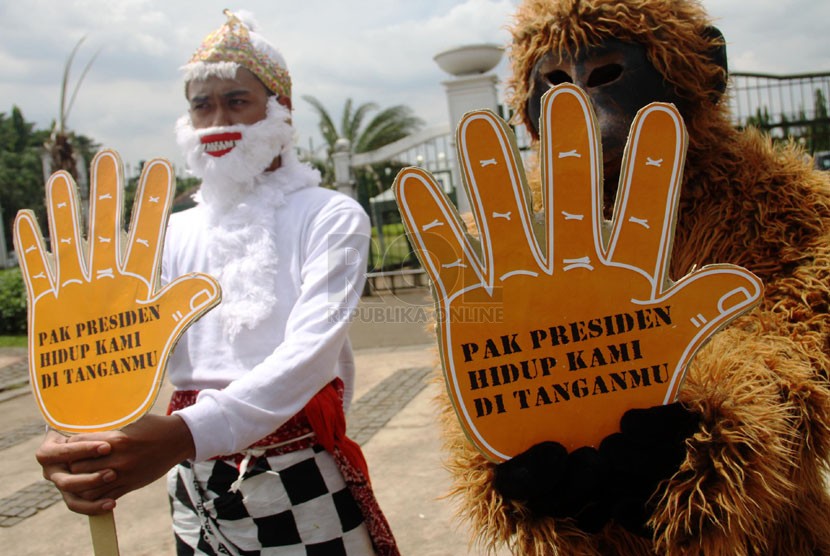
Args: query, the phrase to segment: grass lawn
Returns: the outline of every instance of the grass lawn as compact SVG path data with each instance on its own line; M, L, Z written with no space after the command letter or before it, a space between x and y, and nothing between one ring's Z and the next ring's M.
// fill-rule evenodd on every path
M415 256L412 252L409 244L406 239L404 227L402 223L392 223L383 226L383 252L380 251L381 243L378 237L378 232L377 227L372 227L372 246L371 253L372 261L371 268L378 270L392 268L397 268L407 262L411 262L415 260Z
M0 335L0 347L27 347L27 336L8 336Z

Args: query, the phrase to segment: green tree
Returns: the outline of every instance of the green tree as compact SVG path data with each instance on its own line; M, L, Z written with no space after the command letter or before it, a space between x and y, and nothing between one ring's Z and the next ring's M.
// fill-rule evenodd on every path
M26 121L19 108L14 105L9 114L0 112L0 208L2 208L2 225L10 249L11 243L13 221L18 211L25 208L33 210L42 226L46 224L44 177L42 158L44 151L44 145L50 135L50 130L36 129L34 124ZM99 147L97 143L86 136L72 134L73 140L87 167L94 153Z
M192 195L197 191L200 184L200 179L192 176L183 177L175 176L175 189L174 198L172 206L172 212L176 212L195 206L195 201L192 200ZM135 175L128 177L125 185L124 196L124 206L126 211L124 217L124 226L128 228L132 214L132 208L141 174L145 164L147 161L141 160L138 165L138 169Z
M34 124L26 122L19 108L15 105L9 114L0 113L0 207L2 207L2 223L7 241L7 247L11 249L12 227L14 217L20 209L27 208L33 209L41 221L45 221L43 172L41 162L41 151L43 143L48 137L48 131L35 129Z
M789 120L785 113L781 113L781 122L780 127L781 125L782 136L784 139L788 139L792 138L792 133L790 127Z
M755 127L761 130L768 130L770 127L770 115L767 106L762 109L760 107L756 109L756 115L747 117L745 127Z
M809 148L810 152L830 150L830 118L828 112L828 103L821 89L816 89L814 95L814 110L813 123L810 130L810 143Z
M363 103L356 107L351 99L346 100L341 116L339 129L323 104L313 96L306 95L301 97L312 106L320 118L319 130L328 148L329 154L325 159L309 161L323 173L324 184L331 186L334 180L333 164L331 156L336 141L341 137L349 140L352 153L370 152L414 133L423 126L423 121L415 115L411 109L404 105L396 105L382 110L376 103ZM369 211L369 198L383 191L391 185L391 180L397 172L387 179L387 168L390 164L384 163L370 167L354 169L358 201ZM377 112L370 118L372 112ZM397 170L401 165L395 165Z

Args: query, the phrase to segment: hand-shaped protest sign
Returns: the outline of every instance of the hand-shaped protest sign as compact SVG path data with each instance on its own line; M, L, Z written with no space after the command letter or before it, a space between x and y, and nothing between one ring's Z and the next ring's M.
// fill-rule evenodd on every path
M183 276L163 288L159 288L161 252L174 189L171 164L158 158L145 164L136 196L129 236L123 242L122 213L123 184L120 160L114 151L101 151L92 162L88 241L84 243L76 187L68 173L57 171L45 185L53 254L47 253L41 232L31 211L21 211L16 218L14 240L28 294L29 354L30 378L37 402L50 427L69 433L103 431L122 427L140 418L153 405L160 386L167 359L179 336L190 324L219 301L221 289L212 277L198 273Z
M464 429L479 450L494 461L503 461L544 440L556 440L570 449L595 444L618 429L619 418L627 409L669 403L675 398L687 364L701 345L725 324L760 301L762 286L759 279L741 267L725 264L706 266L672 283L667 275L687 137L681 117L673 106L657 103L644 108L633 121L612 223L602 222L601 158L596 120L587 97L578 87L568 84L551 89L543 99L541 145L544 216L533 215L515 141L503 121L488 111L468 112L458 126L458 156L480 237L467 236L455 210L429 173L413 167L400 172L394 188L408 234L433 284L437 307L438 333L448 392Z

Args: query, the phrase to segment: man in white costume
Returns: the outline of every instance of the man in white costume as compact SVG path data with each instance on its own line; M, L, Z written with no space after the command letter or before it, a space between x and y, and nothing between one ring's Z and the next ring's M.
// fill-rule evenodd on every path
M110 510L118 497L167 474L178 554L397 555L395 540L370 488L366 464L359 447L345 436L345 411L353 393L354 362L347 336L348 316L358 303L363 284L370 230L366 214L353 199L320 187L320 173L297 160L293 145L290 78L282 55L257 32L248 15L226 12L227 23L207 36L184 69L189 112L177 122L176 133L191 171L202 180L196 207L170 217L162 267L165 282L194 270L213 274L222 285L223 303L187 330L171 358L167 373L176 389L166 416L148 415L120 431L75 436L69 440L51 432L37 453L46 477L56 483L70 509L90 515Z

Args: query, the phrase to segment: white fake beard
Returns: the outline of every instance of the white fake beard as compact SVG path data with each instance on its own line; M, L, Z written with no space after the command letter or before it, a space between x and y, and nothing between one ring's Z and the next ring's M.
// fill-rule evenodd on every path
M184 151L191 172L204 180L195 200L208 211L209 273L218 279L222 287L222 301L216 311L222 323L223 330L232 343L243 329L252 329L268 317L277 301L276 273L278 268L276 240L267 226L268 219L273 217L275 209L285 203L285 188L279 184L283 179L306 185L309 180L298 180L295 173L299 164L293 151L293 129L289 123L290 112L272 97L268 101L267 118L254 124L195 130L187 114L178 120L176 127L177 141ZM201 137L224 133L240 133L242 137L229 152L219 157L207 154ZM281 155L281 167L275 172L265 172L277 155Z
M276 95L267 99L266 118L249 126L242 124L195 129L188 114L180 117L176 124L176 139L186 158L189 171L203 181L199 192L201 199L216 211L224 211L235 205L246 194L253 190L256 178L268 168L277 156L281 155L292 147L294 130L290 123L290 111L278 103ZM212 136L226 136L224 146L231 149L218 156L209 153L208 148L215 151L220 147L218 142L203 144L203 139Z
M276 277L278 269L276 240L260 220L248 220L257 211L250 205L242 205L234 210L233 218L209 229L210 247L208 255L210 273L218 279L222 287L222 300L217 310L225 334L232 343L243 329L253 329L270 314L277 301L277 286Z

